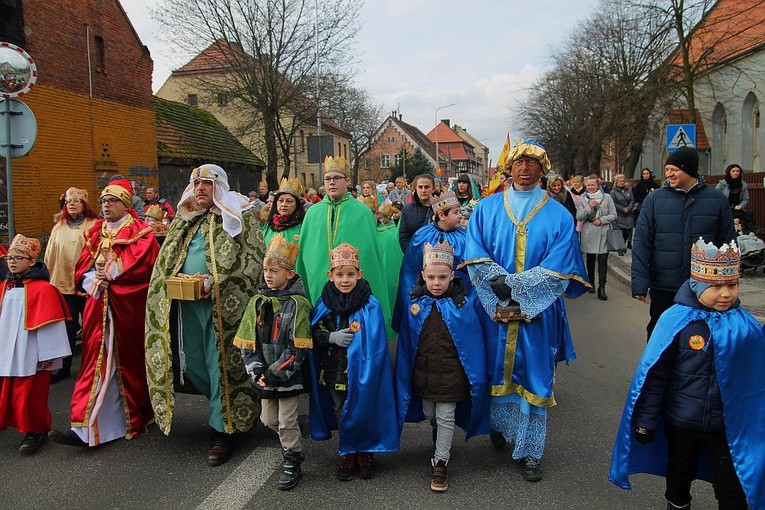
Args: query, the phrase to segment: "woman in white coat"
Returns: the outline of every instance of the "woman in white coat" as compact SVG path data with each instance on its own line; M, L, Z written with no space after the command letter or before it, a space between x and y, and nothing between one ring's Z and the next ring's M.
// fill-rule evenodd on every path
M597 257L598 267L598 299L607 300L605 289L608 257L607 234L617 217L617 213L612 197L601 190L599 177L591 174L585 181L586 191L577 205L576 219L582 222L581 235L581 247L586 256L586 265L591 287L590 292L594 292L595 284L595 262Z

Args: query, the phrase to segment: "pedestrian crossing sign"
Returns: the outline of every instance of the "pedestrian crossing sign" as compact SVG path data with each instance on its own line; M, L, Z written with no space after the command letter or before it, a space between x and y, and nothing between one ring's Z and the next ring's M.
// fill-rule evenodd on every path
M682 147L689 147L694 148L696 145L696 124L675 124L666 126L666 152L672 152Z

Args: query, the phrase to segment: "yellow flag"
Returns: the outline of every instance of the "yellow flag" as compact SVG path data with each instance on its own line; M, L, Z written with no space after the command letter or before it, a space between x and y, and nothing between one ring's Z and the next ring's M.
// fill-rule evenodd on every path
M511 147L509 133L506 135L506 140L498 159L496 170L487 187L487 193L489 194L494 193L500 184L500 180L501 172L504 171L505 163Z

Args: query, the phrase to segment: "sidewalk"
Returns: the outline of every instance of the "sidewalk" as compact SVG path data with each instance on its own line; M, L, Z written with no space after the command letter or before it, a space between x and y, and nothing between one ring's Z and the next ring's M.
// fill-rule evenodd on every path
M739 297L743 307L755 316L760 323L765 323L765 276L758 273L747 272L741 275L739 283ZM620 256L616 253L611 253L608 258L609 272L612 278L615 278L626 285L627 287L631 287L631 251L629 251L624 256Z

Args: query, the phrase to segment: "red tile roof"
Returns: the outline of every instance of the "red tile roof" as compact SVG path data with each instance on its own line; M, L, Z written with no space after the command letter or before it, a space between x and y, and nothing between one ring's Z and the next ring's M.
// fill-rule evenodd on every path
M448 125L442 121L433 129L426 135L431 141L435 142L436 140L435 135L437 129L438 132L438 140L439 144L451 142L456 143L464 143L464 140L452 129Z
M696 109L696 146L697 150L709 150L711 147L707 136L704 127L700 113ZM680 109L676 110L669 110L667 113L670 124L683 124L688 123L688 109Z

